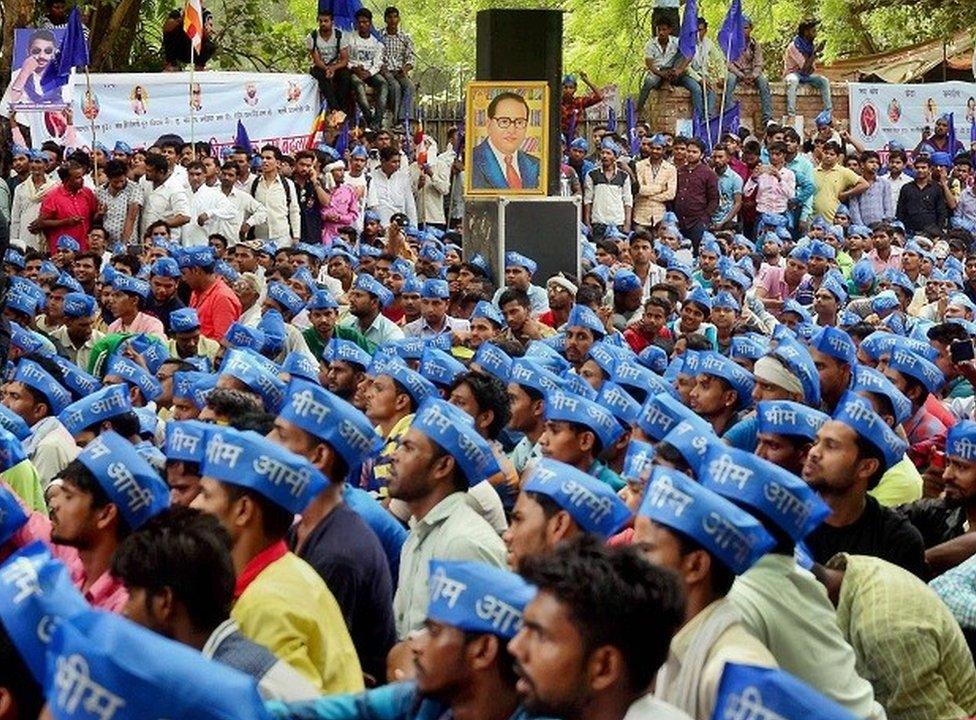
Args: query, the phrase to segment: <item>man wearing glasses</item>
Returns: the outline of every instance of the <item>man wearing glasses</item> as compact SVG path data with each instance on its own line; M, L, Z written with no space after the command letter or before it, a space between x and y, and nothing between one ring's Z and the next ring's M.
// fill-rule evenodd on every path
M493 188L518 190L538 188L540 180L540 159L521 150L526 135L529 122L529 107L522 96L512 92L502 92L493 99L487 109L488 120L487 127L488 137L474 148L472 159L472 187L483 189Z

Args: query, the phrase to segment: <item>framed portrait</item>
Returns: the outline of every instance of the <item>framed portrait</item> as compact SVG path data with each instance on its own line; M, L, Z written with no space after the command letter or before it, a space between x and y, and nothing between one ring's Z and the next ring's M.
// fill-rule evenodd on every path
M465 193L470 196L526 195L546 195L547 179L549 144L549 89L546 81L473 81L467 86L465 157Z

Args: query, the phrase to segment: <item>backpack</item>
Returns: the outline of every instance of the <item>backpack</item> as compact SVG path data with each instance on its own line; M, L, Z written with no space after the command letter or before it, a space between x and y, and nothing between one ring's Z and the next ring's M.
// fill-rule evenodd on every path
M290 213L292 199L290 187L292 187L291 181L284 177L279 175L282 182L286 199L287 218L289 230L289 238L294 235ZM256 199L255 194L261 177L256 177L251 184L250 195ZM253 227L249 235L250 238L253 232Z
M337 28L332 29L336 39L336 55L329 59L322 58L326 64L331 64L337 60L341 51L341 45L342 31ZM318 30L314 30L310 33L310 37L314 50L318 50L317 44L318 34Z

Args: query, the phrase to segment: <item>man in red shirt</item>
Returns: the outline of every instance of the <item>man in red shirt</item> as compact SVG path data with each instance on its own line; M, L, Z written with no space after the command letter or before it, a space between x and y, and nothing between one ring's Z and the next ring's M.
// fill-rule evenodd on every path
M76 162L70 161L57 170L62 183L47 193L41 204L38 218L35 222L36 229L44 232L52 256L56 251L56 241L59 236L68 235L78 241L82 252L87 252L87 236L98 206L94 193L88 188L84 187L85 168Z
M201 333L208 338L219 341L226 333L231 324L238 320L242 312L242 305L234 292L215 271L216 255L210 246L196 246L184 250L178 255L177 260L184 281L191 288L190 306L197 310Z
M576 97L577 84L576 79L573 75L567 75L563 80L561 103L561 132L569 134L571 129L575 129L576 124L581 118L583 110L600 102L604 99L601 91L592 84L585 72L580 72L580 77L590 90L591 94ZM567 137L567 143L571 143L574 137ZM616 128L610 128L609 132L616 132Z

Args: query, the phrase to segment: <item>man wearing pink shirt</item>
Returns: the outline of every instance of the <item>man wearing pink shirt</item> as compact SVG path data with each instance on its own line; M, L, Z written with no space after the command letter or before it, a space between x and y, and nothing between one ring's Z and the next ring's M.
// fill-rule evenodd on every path
M866 255L878 275L889 269L901 271L902 267L902 258L903 248L893 245L889 227L885 224L879 224L872 230L872 239L873 249Z
M787 88L787 115L791 117L796 116L796 101L799 84L808 84L819 88L822 99L824 111L829 112L832 108L831 94L829 80L825 77L815 73L817 56L823 49L823 43L815 45L818 21L814 20L805 20L799 23L796 35L787 47L784 57L784 78Z
M111 309L116 318L108 327L108 333L124 332L131 333L151 333L163 339L167 336L162 322L157 318L141 311L150 293L150 284L144 280L120 273L113 279L111 301Z
M749 192L756 186L756 208L759 215L767 214L786 215L790 201L796 196L796 179L793 171L785 167L786 145L782 142L774 142L769 146L770 165L758 165L753 171L744 188L744 192Z
M359 200L355 188L344 183L345 163L341 159L326 166L325 170L330 173L335 184L329 204L323 206L321 211L322 223L322 243L328 246L338 234L338 228L355 224L359 211Z

